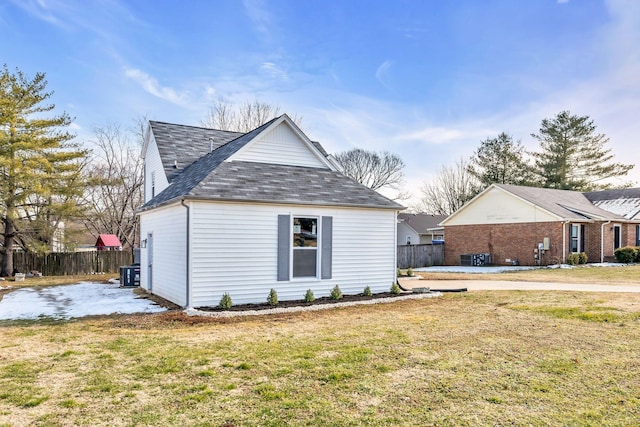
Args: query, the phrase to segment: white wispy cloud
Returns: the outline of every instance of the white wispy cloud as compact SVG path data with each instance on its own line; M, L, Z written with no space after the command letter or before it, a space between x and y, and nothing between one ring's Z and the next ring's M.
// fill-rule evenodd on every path
M266 73L269 77L281 80L288 80L289 76L287 72L282 68L272 62L263 62L260 67L261 72Z
M157 79L138 69L132 68L126 68L124 72L125 76L131 79L137 83L147 92L156 97L183 107L187 107L188 93L184 92L180 92L170 87L162 86Z
M393 64L393 62L389 60L385 60L377 69L375 73L375 76L379 83L387 89L387 90L392 91L392 89L389 85L387 81L387 76L391 67Z
M450 143L454 141L463 141L468 140L481 139L494 133L496 133L495 129L487 129L479 128L475 125L465 123L462 127L456 127L430 126L412 131L411 132L398 135L395 139L400 141L405 140L409 141L412 140L436 145Z
M70 8L68 4L55 0L11 0L14 4L32 16L36 18L49 23L55 26L66 30L72 28L71 23L62 18L70 13Z
M243 0L243 4L248 16L253 23L256 30L264 36L270 39L272 35L273 17L269 11L268 6L264 0Z

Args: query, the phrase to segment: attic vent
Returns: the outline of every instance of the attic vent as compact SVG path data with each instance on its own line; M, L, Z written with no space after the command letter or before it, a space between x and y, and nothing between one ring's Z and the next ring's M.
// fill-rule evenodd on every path
M177 160L174 160L173 167L175 169L179 168L178 167Z
M213 150L213 138L209 138L209 144L210 142L209 149L211 153Z

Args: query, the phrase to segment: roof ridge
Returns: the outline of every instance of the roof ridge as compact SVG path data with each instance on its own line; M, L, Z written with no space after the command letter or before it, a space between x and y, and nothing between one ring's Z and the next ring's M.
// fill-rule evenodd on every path
M193 128L207 130L212 130L220 132L232 133L241 135L245 134L239 131L235 131L213 128L209 127L189 125L162 121L154 120L149 120L149 123L155 123L168 125Z

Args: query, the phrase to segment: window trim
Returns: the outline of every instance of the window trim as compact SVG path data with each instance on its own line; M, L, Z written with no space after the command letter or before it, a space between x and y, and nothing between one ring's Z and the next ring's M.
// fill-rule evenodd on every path
M569 253L579 253L584 252L584 224L578 223L571 223L569 229ZM576 243L576 251L572 251L574 240ZM573 231L574 229L577 230L576 236L574 238Z
M290 214L290 220L289 237L290 241L289 266L289 273L290 281L321 280L320 273L321 275L321 265L322 261L321 257L322 251L322 220L320 215ZM317 243L316 247L297 247L293 245L294 233L294 222L296 218L312 219L316 219L316 233ZM294 251L301 250L305 251L312 250L316 250L316 256L315 275L311 276L294 276Z
M622 247L622 228L621 224L614 224L612 228L612 238L613 250L615 253L615 250L621 247ZM616 231L617 233L617 240L616 237Z

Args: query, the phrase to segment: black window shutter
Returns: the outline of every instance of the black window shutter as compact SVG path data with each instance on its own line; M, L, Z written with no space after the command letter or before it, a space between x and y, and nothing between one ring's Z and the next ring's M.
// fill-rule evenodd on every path
M278 215L278 231L277 264L277 281L286 281L290 280L289 275L290 268L289 264L290 260L290 246L291 242L290 223L290 215Z
M583 223L580 227L580 247L579 252L585 252L585 226Z
M640 225L636 225L636 246L640 246Z
M332 279L332 216L322 216L322 230L321 243L322 247L321 256L321 279Z

